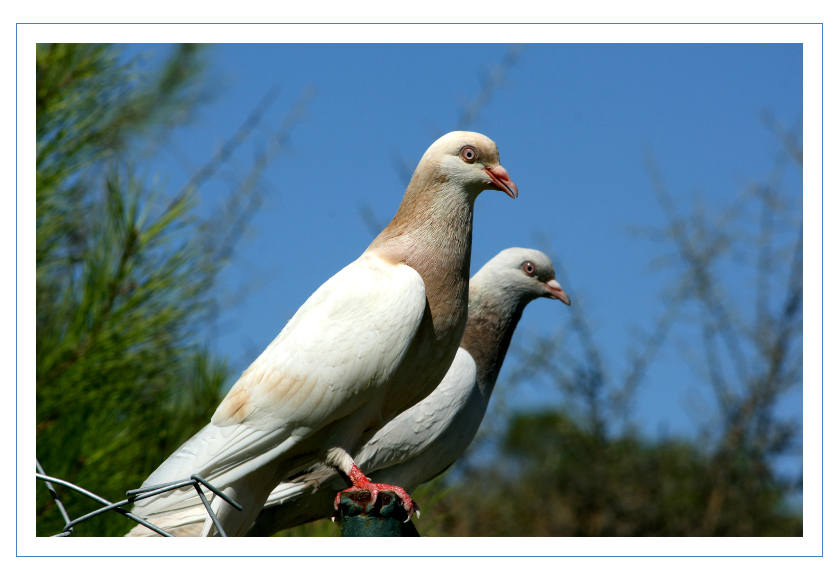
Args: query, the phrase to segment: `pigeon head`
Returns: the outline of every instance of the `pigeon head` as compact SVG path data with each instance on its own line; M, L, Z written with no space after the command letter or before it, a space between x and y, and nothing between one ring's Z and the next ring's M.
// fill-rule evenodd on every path
M463 131L454 131L441 137L430 146L419 163L413 179L423 175L433 175L435 180L458 185L474 196L487 189L496 189L504 192L512 198L518 197L518 189L507 172L500 164L497 146L492 140L482 134Z
M442 136L429 147L422 157L408 185L397 213L389 224L374 241L368 249L393 262L403 262L419 270L429 290L430 276L439 278L447 293L452 290L447 285L458 284L460 293L466 294L472 231L473 205L477 196L486 189L497 189L516 199L518 190L505 169L499 164L499 153L495 143L484 135L472 132L456 131Z
M473 278L473 282L487 280L489 284L478 285L495 288L506 296L518 297L519 301L526 303L536 298L545 297L561 301L570 306L570 299L555 278L553 264L547 255L537 250L521 248L509 248L501 252L483 266Z

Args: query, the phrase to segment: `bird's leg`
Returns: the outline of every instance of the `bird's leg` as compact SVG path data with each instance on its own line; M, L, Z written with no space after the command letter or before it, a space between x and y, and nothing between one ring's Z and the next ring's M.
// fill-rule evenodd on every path
M342 473L350 482L352 486L337 494L334 504L336 511L339 505L342 493L356 491L367 491L371 494L370 505L375 504L379 491L391 491L396 495L408 515L406 521L410 520L413 514L420 516L420 509L405 490L397 486L374 483L362 473L360 469L354 463L348 473Z

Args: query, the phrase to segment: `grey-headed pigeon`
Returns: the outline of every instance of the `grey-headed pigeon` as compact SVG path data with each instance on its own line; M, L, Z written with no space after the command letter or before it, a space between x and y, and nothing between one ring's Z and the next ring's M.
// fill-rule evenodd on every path
M465 451L478 431L515 328L526 305L537 297L555 298L569 304L569 298L555 279L553 267L548 257L537 250L511 248L500 253L479 270L470 282L469 320L460 348L447 374L431 395L402 413L373 434L355 456L360 468L378 480L410 490L442 473ZM322 463L278 485L271 493L264 508L248 535L266 535L333 514L335 494L343 488L343 481L336 470ZM176 535L197 535L205 516L200 507L175 513L154 522ZM135 528L136 535L152 535L147 529L139 526Z

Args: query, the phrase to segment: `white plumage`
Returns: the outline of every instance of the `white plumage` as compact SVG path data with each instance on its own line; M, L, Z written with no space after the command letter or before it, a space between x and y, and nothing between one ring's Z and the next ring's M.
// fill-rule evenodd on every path
M359 487L376 492L377 487L357 471L351 454L365 435L427 395L442 378L455 355L465 325L473 201L483 189L500 189L515 198L516 188L499 162L495 143L476 133L454 132L436 141L422 158L395 217L360 258L329 279L303 305L278 336L236 382L207 425L164 462L143 484L147 486L184 479L197 472L245 507L240 513L216 497L211 503L228 535L244 535L273 489L281 480L318 462L342 471ZM201 505L193 489L174 491L137 502L133 513L155 520L168 518ZM218 533L209 518L204 523L202 536ZM410 514L415 508L407 494L401 496Z
M430 395L380 428L357 453L355 458L359 467L380 481L410 490L442 473L465 451L478 431L514 330L524 308L535 297L557 298L568 304L569 299L554 279L553 266L546 255L536 250L512 248L500 253L483 267L471 280L469 318L462 345L445 377ZM320 464L288 481L283 482L272 491L250 534L265 535L303 523L331 515L333 498L344 486L342 479L331 466ZM200 507L171 514L169 518L154 522L177 535L196 535L204 518L204 510Z

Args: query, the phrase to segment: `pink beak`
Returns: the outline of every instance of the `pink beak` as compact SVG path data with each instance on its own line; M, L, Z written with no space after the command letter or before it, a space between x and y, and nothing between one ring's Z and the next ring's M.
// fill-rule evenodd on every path
M486 167L484 169L488 174L496 187L498 189L506 193L512 198L516 199L518 195L518 189L507 172L502 166L499 165L492 168Z
M557 299L570 306L571 302L568 296L556 280L552 279L544 283L547 288L551 294L553 298Z

